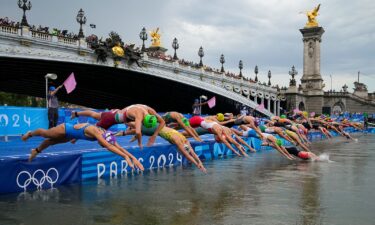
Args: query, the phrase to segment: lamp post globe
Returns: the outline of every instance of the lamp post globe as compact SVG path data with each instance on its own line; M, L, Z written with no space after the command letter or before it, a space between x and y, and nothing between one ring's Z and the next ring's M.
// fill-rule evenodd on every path
M224 73L225 71L223 65L225 63L225 59L223 54L221 54L220 58L220 62L222 66L221 67L221 72Z
M18 7L23 10L23 16L21 22L21 26L29 26L27 20L26 16L26 12L27 10L31 10L32 6L31 2L27 0L18 0Z
M255 78L255 82L258 82L258 76L257 78L258 70L258 66L256 65L254 70L255 76L256 74Z
M203 47L202 46L199 48L198 55L200 57L200 61L199 66L202 67L203 65L202 58L204 55Z
M173 50L174 48L174 54L173 58L174 60L178 60L177 53L176 55L176 51L179 47L179 44L177 39L176 36L173 40L172 45Z
M82 25L86 23L87 20L84 14L84 10L83 12L82 7L78 12L76 17L76 21L80 24L80 29L78 34L78 38L83 38L84 36L83 32Z
M243 76L242 74L243 64L242 60L239 61L239 66L240 72L239 75L241 79Z
M268 74L269 81L268 82L268 86L271 86L271 80L270 82L271 76L271 72L269 69Z
M142 46L141 51L144 52L145 52L146 48L145 49L145 44L144 44L145 42L148 38L147 31L146 33L146 29L147 28L143 27L139 35L139 36L143 43L142 42Z

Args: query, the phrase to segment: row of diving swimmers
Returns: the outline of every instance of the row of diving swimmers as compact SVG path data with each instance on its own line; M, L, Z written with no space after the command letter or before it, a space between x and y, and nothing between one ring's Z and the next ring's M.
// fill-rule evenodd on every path
M64 123L48 130L42 129L31 131L22 136L22 140L26 140L34 136L41 136L46 139L37 147L31 150L29 162L45 149L52 145L69 142L75 143L76 140L81 139L92 141L96 141L103 147L114 153L123 157L132 168L144 169L141 163L130 153L116 142L116 136L123 135L134 135L132 141L137 140L140 148L142 148L142 135L146 135L150 136L147 146L151 146L155 141L156 137L160 136L172 144L176 145L179 151L193 164L205 173L206 171L201 161L192 148L190 143L186 137L192 137L198 141L202 141L199 135L205 133L209 133L214 134L216 141L223 143L232 151L239 156L243 155L246 156L246 148L254 152L256 151L244 141L240 136L255 137L263 139L263 145L270 145L287 158L290 159L297 157L304 159L315 159L316 157L308 148L309 143L306 136L308 130L316 127L326 134L329 134L330 125L334 127L343 135L351 138L349 134L343 131L343 126L356 126L348 122L344 124L341 123L337 126L322 119L314 118L308 118L303 114L297 115L297 118L273 117L267 121L266 126L258 126L257 122L253 116L241 116L235 117L230 113L222 114L220 113L214 116L202 117L197 116L193 117L189 120L180 113L176 112L168 112L161 116L157 114L155 110L148 106L140 104L135 104L122 109L117 109L106 112L97 112L89 110L83 111L72 111L71 119L81 116L91 117L99 121L94 126L88 123L76 124ZM126 124L128 129L117 134L107 131L111 126L122 123ZM272 135L277 134L281 137L296 145L301 147L302 151L295 147L288 147L282 146L282 141ZM241 125L240 130L229 128L235 125ZM178 132L177 129L184 129L182 133Z

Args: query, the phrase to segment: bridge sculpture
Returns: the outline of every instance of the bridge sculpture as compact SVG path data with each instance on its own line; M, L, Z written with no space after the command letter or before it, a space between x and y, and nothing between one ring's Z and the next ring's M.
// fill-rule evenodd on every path
M189 85L209 91L233 100L237 102L250 107L268 116L276 115L280 115L280 101L286 100L278 95L277 89L264 85L230 77L225 76L224 73L220 73L207 71L202 68L197 68L181 65L175 61L166 61L158 58L150 57L145 53L139 61L142 66L140 67L135 64L129 65L125 63L116 63L112 58L108 58L105 62L98 60L94 52L84 38L77 39L66 37L61 37L46 33L31 30L26 25L19 28L4 26L0 26L0 57L21 58L55 61L94 65L106 67L112 67L115 65L119 69L141 73L160 78L167 79ZM259 107L258 101L266 107ZM273 110L271 111L271 104Z

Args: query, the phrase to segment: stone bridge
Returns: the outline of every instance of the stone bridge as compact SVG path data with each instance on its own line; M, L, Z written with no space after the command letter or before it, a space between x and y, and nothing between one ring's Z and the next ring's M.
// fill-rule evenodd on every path
M28 27L23 27L19 29L12 27L0 26L0 64L1 78L0 91L5 91L42 97L44 96L43 82L39 82L33 89L39 89L35 92L30 91L24 91L29 85L33 85L33 82L40 77L45 75L44 70L39 70L34 72L34 77L37 72L44 74L39 74L38 78L29 77L28 80L22 80L28 69L33 70L37 70L36 65L40 65L40 68L45 67L52 71L56 67L64 67L65 71L79 70L82 74L89 72L101 77L102 80L91 83L92 87L85 87L86 94L93 90L91 89L99 88L105 80L102 76L108 76L112 73L130 74L131 73L144 74L138 79L151 79L159 84L167 80L176 84L207 91L214 94L222 97L250 107L268 116L276 115L280 114L280 101L285 100L279 97L276 89L268 86L226 76L222 73L207 71L202 68L196 68L182 65L175 61L168 61L157 58L150 57L144 54L141 62L142 68L135 65L129 66L125 63L121 63L114 68L114 63L113 59L108 58L106 62L97 61L97 57L87 44L83 38L79 39L74 39L63 37L54 36L50 34L34 31L30 31ZM85 96L84 92L82 96L75 95L76 99L73 103L85 105ZM133 95L126 93L125 85L122 94L130 98ZM116 76L116 81L128 84L125 79L122 80ZM94 79L94 75L90 77L87 74L86 80ZM106 89L106 93L111 97L111 90ZM14 73L14 77L9 77L9 73ZM99 70L105 74L98 75ZM168 90L170 95L174 95L174 93ZM141 84L133 83L132 85L143 85ZM102 98L98 95L98 101ZM258 105L264 104L264 108ZM90 68L88 69L83 69L79 67ZM94 102L91 95L90 100ZM89 106L96 106L94 103ZM190 89L185 87L185 91ZM136 79L131 82L137 82ZM154 91L157 92L156 86ZM107 79L115 79L112 77Z

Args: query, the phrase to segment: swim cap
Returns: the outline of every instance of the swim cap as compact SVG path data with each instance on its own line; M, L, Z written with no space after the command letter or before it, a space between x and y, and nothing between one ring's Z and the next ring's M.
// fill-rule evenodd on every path
M190 124L188 119L184 117L183 119L182 117L182 122L183 122L185 126L190 127Z
M200 126L201 122L205 120L201 117L199 116L194 116L189 119L189 124L190 122L191 127L195 128Z
M144 117L143 124L146 128L154 128L157 124L157 120L156 116L148 114Z
M219 113L216 115L218 120L219 121L221 122L224 121L224 114L220 113Z
M54 91L56 88L54 86L50 86L49 89L49 91Z
M277 139L276 143L278 146L282 146L282 140L281 139Z
M307 111L303 111L302 113L304 117L308 117L308 112Z
M260 126L259 127L261 131L261 132L265 132L266 128L266 126L262 125Z
M102 137L109 143L113 145L116 143L116 139L113 133L109 131L106 131L106 132L102 134Z
M286 114L285 116L284 114L280 116L280 118L285 119L286 119Z
M309 153L304 151L300 151L298 154L298 158L299 157L302 159L309 159L310 157L309 158Z

